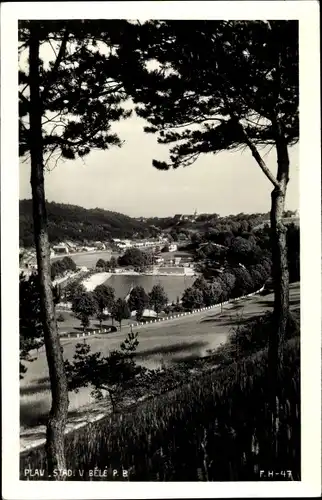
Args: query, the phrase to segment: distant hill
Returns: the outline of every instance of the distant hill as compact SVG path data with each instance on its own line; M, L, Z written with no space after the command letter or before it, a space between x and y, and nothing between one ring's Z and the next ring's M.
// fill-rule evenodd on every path
M255 226L259 225L269 217L269 213L256 213L250 214L240 213L235 215L221 216L215 213L211 214L187 215L177 215L172 217L156 218L158 217L148 218L141 218L136 220L141 220L156 228L160 228L162 231L167 232L177 241L179 235L185 235L186 237L190 237L195 233L203 233L214 230L221 232L224 231L232 231L235 233L241 231L252 231Z
M51 202L47 202L47 209L49 225L48 229L50 243L56 243L67 239L75 242L92 241L105 241L114 238L141 237L154 236L156 232L156 228L152 228L147 222L140 221L125 215L115 212L97 208L93 209L86 209L82 207L73 205ZM19 213L20 245L26 247L33 246L34 242L33 230L32 207L32 200L19 200Z

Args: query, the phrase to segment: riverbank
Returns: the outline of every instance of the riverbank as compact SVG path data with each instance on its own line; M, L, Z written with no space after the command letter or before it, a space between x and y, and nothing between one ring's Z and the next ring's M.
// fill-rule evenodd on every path
M102 273L97 273L92 275L84 280L82 283L87 291L93 291L96 287L97 286L102 284L106 282L112 275L112 273L106 272L100 272Z
M95 273L88 277L84 279L83 284L87 292L88 291L93 291L95 287L104 283L113 286L115 285L114 281L120 279L130 277L136 278L140 280L144 279L153 278L171 277L189 279L196 277L198 274L194 272L192 268L182 268L182 272L172 272L168 271L162 272L162 269L155 268L152 272L144 272L144 273L135 271L125 270L120 270L120 272L101 272ZM129 285L134 283L126 283L125 290L127 292ZM171 297L172 300L175 300L178 294L178 292L175 297ZM177 268L173 268L177 271L180 270ZM179 295L183 294L181 292Z

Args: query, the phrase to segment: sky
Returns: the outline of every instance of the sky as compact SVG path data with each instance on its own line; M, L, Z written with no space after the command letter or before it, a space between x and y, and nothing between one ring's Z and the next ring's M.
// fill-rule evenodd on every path
M223 216L242 212L247 213L268 212L270 208L272 185L260 169L248 150L242 152L227 152L203 155L191 166L168 171L159 171L152 166L152 159L168 160L170 146L157 144L157 136L144 133L143 127L149 124L135 115L130 119L114 124L113 129L124 143L122 148L112 148L107 151L93 151L82 159L61 162L45 175L46 200L77 205L87 208L101 208L126 214L134 217L169 216L180 213L217 213ZM298 145L290 149L290 179L286 200L286 209L295 210L299 208L299 192ZM19 194L20 199L31 198L30 177L30 165L21 162L19 170L20 177ZM270 153L266 150L261 152L269 168L276 174L276 154L274 148ZM41 56L46 66L53 57L52 48L45 44L41 48ZM25 68L27 55L23 53L20 59L20 67Z
M215 155L211 154L203 155L191 166L167 171L159 171L152 166L152 159L167 160L170 145L158 145L156 135L144 133L145 120L133 117L115 125L114 129L125 143L121 148L114 147L107 151L93 151L83 159L60 162L55 168L45 174L46 200L77 205L87 208L101 208L126 214L134 217L169 216L179 213L193 213L196 209L198 213L217 213L223 216L242 212L247 213L268 212L270 208L270 195L272 186L249 152L225 152ZM299 208L299 187L298 146L294 146L290 151L290 178L286 201L286 208L292 210ZM19 199L31 198L30 179L30 166L26 163L20 163ZM276 154L274 149L270 153L262 152L268 167L276 174Z

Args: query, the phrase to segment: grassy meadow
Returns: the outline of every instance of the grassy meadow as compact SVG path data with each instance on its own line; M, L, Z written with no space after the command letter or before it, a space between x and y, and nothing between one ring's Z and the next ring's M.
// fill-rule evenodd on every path
M67 466L76 472L68 480L186 481L248 481L259 480L261 471L270 469L292 471L279 479L300 480L300 359L299 316L297 312L290 318L284 355L285 365L278 384L280 408L280 424L275 436L279 451L277 455L272 455L268 398L270 387L267 364L267 351L268 335L271 330L271 317L267 315L250 321L231 332L227 344L204 360L186 361L186 366L181 368L185 374L179 386L162 394L162 380L158 395L66 435ZM20 462L21 479L25 479L24 470L30 467L44 469L45 476L41 479L52 479L46 475L46 460L43 446L21 454ZM128 477L113 476L112 470L127 470ZM206 369L192 374L191 369L203 363ZM170 387L171 378L175 378L170 372L164 388ZM235 349L237 338L239 348L237 359ZM79 476L77 470L85 470L84 476Z

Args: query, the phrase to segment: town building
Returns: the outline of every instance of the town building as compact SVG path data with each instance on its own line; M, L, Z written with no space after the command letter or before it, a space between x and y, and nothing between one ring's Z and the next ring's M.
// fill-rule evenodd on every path
M95 242L94 243L94 244L98 250L104 250L106 249L106 245L102 242L101 241L97 241Z
M76 252L77 248L76 244L73 244L75 243L69 241L65 241L65 245L69 248L69 252Z
M197 211L196 209L194 213L195 214L175 214L174 219L178 221L186 221L195 222L198 216Z
M52 249L55 253L56 254L68 254L69 252L69 247L65 244L60 244L52 247Z
M131 248L133 245L131 241L129 240L119 240L117 241L113 240L116 245L119 249L124 250Z

